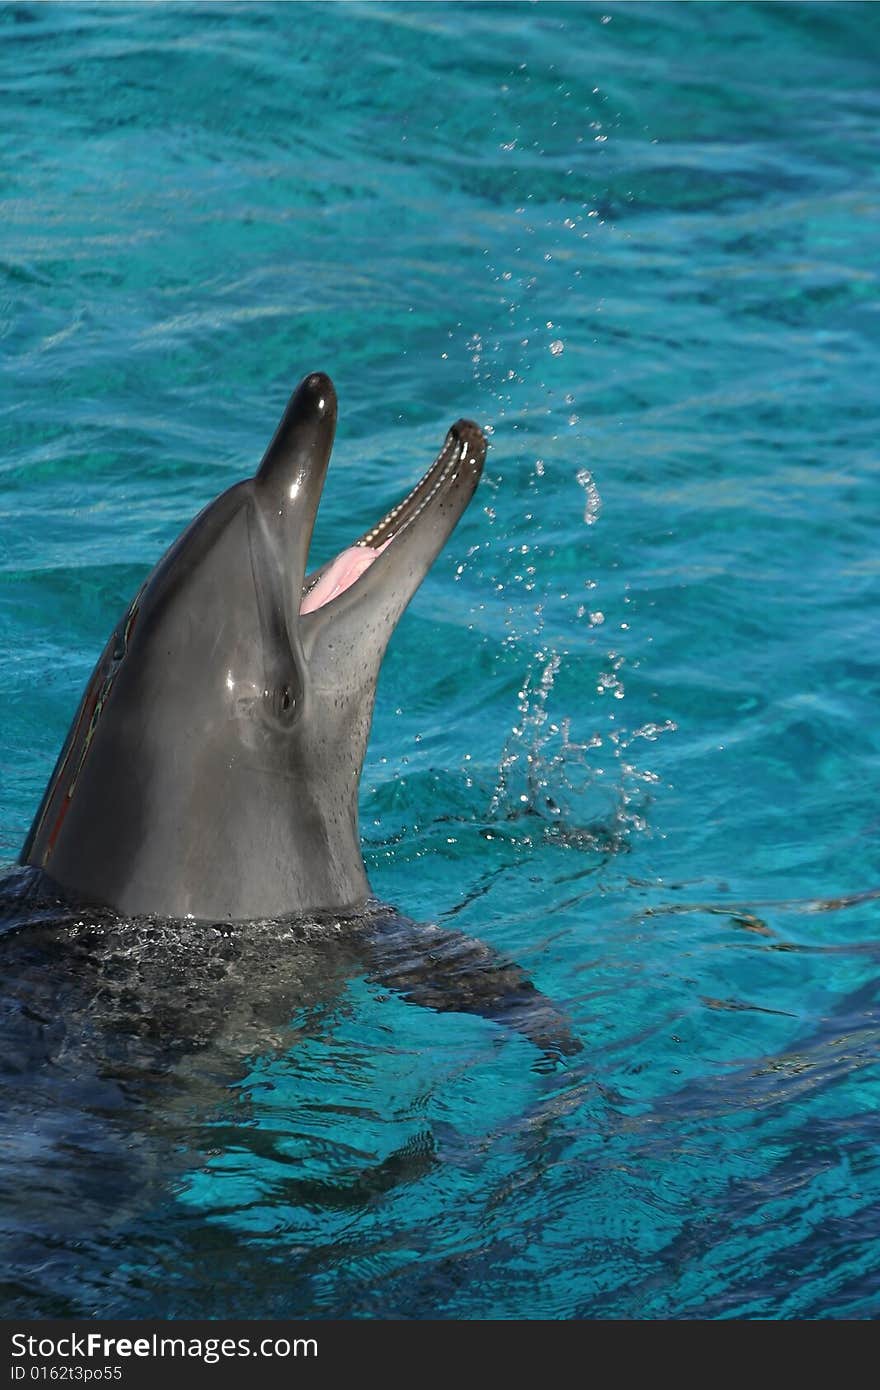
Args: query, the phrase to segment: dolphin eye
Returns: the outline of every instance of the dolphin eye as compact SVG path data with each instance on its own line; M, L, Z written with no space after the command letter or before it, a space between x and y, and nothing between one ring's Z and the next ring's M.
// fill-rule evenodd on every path
M296 681L289 680L283 683L279 682L267 685L263 690L263 707L272 718L287 727L291 726L298 716L301 691Z
M299 697L300 693L296 682L289 682L276 687L274 706L276 715L286 723L291 723L296 717L298 713Z

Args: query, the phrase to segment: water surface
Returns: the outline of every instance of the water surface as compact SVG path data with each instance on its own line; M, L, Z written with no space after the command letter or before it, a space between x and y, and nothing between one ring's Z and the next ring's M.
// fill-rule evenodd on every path
M0 857L14 861L97 653L145 573L198 508L255 466L293 384L307 370L329 370L340 393L340 430L315 544L324 559L424 471L452 420L467 414L492 430L482 489L396 633L384 667L362 798L362 826L373 889L411 917L465 932L519 963L567 1016L585 1051L551 1065L522 1034L477 1016L416 1007L326 941L265 929L231 939L74 918L8 936L2 1190L6 1314L528 1317L867 1317L880 1313L877 829L880 588L877 426L880 15L872 5L376 5L8 6L0 10L0 97L5 135L0 194L0 711ZM270 958L284 963L275 993L257 976Z

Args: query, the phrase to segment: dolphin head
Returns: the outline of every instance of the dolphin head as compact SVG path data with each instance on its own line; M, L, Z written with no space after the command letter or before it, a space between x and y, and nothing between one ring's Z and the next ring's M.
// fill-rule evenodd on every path
M309 549L335 434L337 403L331 379L319 372L304 378L294 393L255 475L229 489L202 511L160 561L117 626L90 680L22 854L73 895L131 914L245 920L313 910L355 908L369 892L360 849L357 799L381 659L397 622L470 500L482 470L487 445L478 427L464 420L452 427L436 460L408 495L370 525L331 561L308 574Z

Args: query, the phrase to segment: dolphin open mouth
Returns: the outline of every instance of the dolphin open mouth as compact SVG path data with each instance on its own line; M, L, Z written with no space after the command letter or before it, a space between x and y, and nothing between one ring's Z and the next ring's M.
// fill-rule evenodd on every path
M460 477L467 481L449 531L467 504L481 473L487 447L485 437L477 425L467 420L461 420L450 429L440 453L413 489L375 524L331 560L304 579L300 613L306 615L324 607L353 587L380 557L421 521L425 521L451 499Z

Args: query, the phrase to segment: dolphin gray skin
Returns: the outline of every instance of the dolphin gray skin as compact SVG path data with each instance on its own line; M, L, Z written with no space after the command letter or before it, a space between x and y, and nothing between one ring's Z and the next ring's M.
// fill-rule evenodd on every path
M358 791L380 664L394 627L472 497L482 470L487 444L478 426L463 420L450 429L440 454L414 489L335 560L306 576L308 552L334 437L338 403L328 376L316 372L299 383L254 477L235 484L202 511L160 561L117 626L94 670L19 860L41 870L72 897L125 914L177 918L253 920L323 909L353 911L369 897L358 831Z

